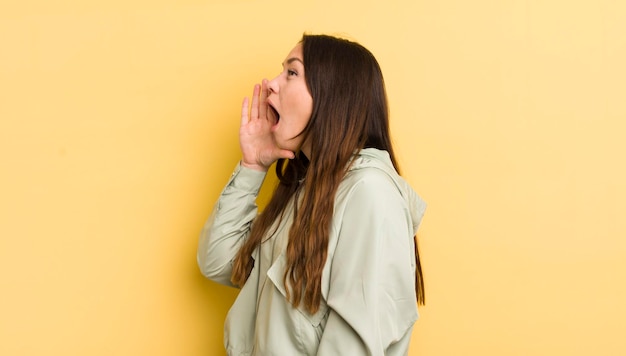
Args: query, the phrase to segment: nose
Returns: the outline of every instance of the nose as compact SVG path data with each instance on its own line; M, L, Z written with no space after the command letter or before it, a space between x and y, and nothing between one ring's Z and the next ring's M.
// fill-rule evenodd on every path
M278 83L278 79L279 75L268 82L268 89L270 93L278 93L279 86Z

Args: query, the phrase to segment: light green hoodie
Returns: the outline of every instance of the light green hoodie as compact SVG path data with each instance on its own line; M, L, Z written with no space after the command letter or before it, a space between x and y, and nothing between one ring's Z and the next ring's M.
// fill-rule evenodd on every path
M425 210L426 204L395 171L387 152L374 149L364 149L358 154L337 191L329 241L327 258L322 277L322 301L318 312L312 315L307 312L302 303L296 309L286 300L283 279L286 264L285 253L288 240L288 232L293 220L292 201L286 210L285 215L275 233L254 252L255 266L228 314L225 326L225 346L229 355L389 355L407 355L412 328L418 316L415 292L415 256L413 239ZM219 283L232 286L230 279L233 261L238 250L249 234L251 223L257 214L256 197L266 174L238 165L222 193L201 234L197 256L200 269L205 276Z

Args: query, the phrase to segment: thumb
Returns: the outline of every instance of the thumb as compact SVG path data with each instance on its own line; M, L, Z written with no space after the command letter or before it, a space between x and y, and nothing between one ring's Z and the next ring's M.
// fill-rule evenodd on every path
M282 149L278 151L278 154L279 158L288 159L294 159L295 157L295 153L291 151Z

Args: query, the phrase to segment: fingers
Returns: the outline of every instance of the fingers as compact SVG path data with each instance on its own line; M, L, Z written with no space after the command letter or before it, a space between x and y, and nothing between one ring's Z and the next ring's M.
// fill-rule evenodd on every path
M262 80L260 96L259 114L259 118L264 119L268 118L267 117L267 108L268 110L267 103L268 89L267 85L268 81L265 79Z
M268 107L267 102L267 98L269 91L267 84L268 83L267 79L263 79L261 85L255 84L253 91L251 102L251 109L249 100L246 96L242 105L242 124L247 124L250 120L261 119L267 119L267 111Z
M259 84L255 84L253 91L251 112L250 113L250 119L254 120L259 118L259 96L260 88Z
M241 114L241 124L242 126L248 123L249 121L248 111L249 107L249 100L246 96L243 100Z

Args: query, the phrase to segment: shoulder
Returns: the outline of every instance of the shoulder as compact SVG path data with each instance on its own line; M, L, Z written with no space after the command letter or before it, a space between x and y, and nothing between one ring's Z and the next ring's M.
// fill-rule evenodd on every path
M400 191L390 173L375 167L366 167L349 171L344 178L339 187L336 199L338 208L342 206L360 210L365 209L383 210L388 209L393 209L395 207L404 208L405 203Z
M396 172L390 172L387 170L374 166L368 167L361 167L357 169L353 169L347 172L341 184L341 186L354 189L356 188L360 191L369 191L376 192L382 190L390 190L399 191L396 181L399 177Z
M341 188L348 191L355 191L360 193L383 194L392 192L401 194L402 179L396 171L389 155L387 151L371 148L361 150L354 158L341 184Z

